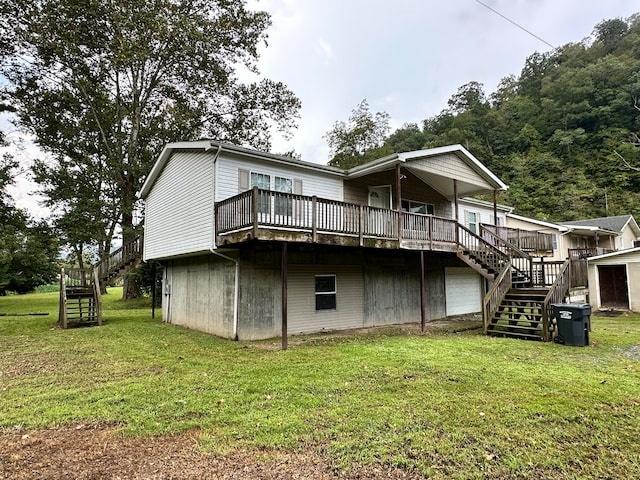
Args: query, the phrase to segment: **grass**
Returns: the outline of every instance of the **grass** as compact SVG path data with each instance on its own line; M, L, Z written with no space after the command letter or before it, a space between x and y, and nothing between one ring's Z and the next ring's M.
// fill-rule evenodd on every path
M444 330L425 336L398 334L393 329L362 336L308 336L285 352L278 350L279 341L233 342L151 320L147 300L131 304L119 300L117 288L104 298L104 326L63 331L55 327L58 300L55 292L0 298L0 313L50 312L50 316L0 316L0 427L47 428L80 422L103 423L119 427L123 435L155 435L197 431L201 448L221 454L240 449L314 449L344 471L357 464L393 466L434 478L508 478L539 479L640 478L640 316L592 319L591 346L583 348L487 337L474 330L455 334Z

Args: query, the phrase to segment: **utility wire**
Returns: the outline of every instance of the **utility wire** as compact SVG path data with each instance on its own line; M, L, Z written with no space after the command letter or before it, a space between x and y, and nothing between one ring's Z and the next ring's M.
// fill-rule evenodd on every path
M557 48L545 40L519 24L509 18L488 5L480 0L475 0L475 1L491 11L504 19L518 28L522 30L548 46L553 49Z

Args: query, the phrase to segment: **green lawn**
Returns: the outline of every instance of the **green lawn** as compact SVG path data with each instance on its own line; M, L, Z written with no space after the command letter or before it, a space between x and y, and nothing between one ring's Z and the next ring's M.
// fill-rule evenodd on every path
M314 449L343 471L359 464L395 466L437 478L522 478L531 479L640 478L640 316L592 319L591 346L584 348L486 337L476 330L456 334L445 331L423 336L394 334L394 329L368 336L309 336L280 352L278 339L261 342L233 342L151 320L150 310L142 301L132 305L120 301L119 289L104 297L104 326L63 331L56 328L57 293L40 293L24 296L0 297L0 313L50 312L50 316L0 316L0 427L45 428L78 422L117 425L124 435L155 435L197 430L202 449L222 453L240 449Z

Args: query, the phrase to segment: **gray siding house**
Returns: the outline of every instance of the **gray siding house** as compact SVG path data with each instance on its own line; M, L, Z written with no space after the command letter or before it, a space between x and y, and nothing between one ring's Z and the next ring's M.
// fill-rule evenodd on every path
M162 152L139 194L145 202L144 260L160 260L164 264L162 320L223 337L248 340L311 332L426 321L464 313L480 312L487 283L477 268L460 253L459 235L464 234L474 242L482 242L462 224L460 198L482 194L494 194L507 186L461 145L395 154L346 171L213 141L205 140L170 144ZM495 203L474 203L474 209L486 221L504 216Z

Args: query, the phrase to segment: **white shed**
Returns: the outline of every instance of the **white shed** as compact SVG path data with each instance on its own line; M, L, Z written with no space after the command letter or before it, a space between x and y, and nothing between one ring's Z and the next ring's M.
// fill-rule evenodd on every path
M640 311L640 248L632 248L589 258L588 266L590 301L594 309L602 309L611 308L628 309L634 311Z

